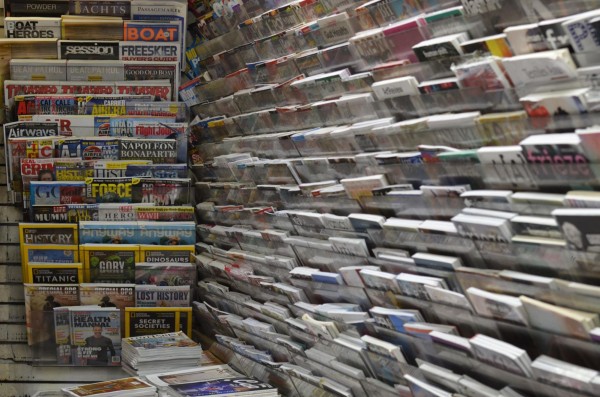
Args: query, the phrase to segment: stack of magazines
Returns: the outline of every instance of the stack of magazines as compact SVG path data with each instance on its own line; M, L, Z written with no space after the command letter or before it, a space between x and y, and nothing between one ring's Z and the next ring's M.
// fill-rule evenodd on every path
M227 365L215 365L152 375L147 376L148 381L158 387L162 394L170 397L189 396L234 396L263 397L278 396L277 389L255 378L247 377L234 370Z
M201 346L192 340L182 331L170 333L126 338L122 339L122 365L124 370L135 376L140 376L179 369L196 367L202 358L203 352Z
M136 377L119 379L65 388L62 389L64 396L75 397L117 397L121 396L132 397L153 397L157 396L157 388Z

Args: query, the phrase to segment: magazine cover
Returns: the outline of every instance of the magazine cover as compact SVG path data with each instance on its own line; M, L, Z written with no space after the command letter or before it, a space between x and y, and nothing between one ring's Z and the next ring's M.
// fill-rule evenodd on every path
M180 44L171 42L155 42L123 41L119 43L120 59L124 61L161 62L178 62L181 58Z
M134 244L116 244L82 244L80 247L85 270L84 275L85 282L94 283L129 283L133 284L135 280L135 264L139 259L139 246Z
M131 19L135 21L137 20L170 21L176 21L179 25L179 32L185 32L187 15L187 5L183 2L173 2L157 3L153 1L147 1L136 1L131 7ZM185 34L180 34L179 41L182 52L185 47ZM181 58L180 59L181 65L183 65L184 58L183 54L180 54Z
M156 390L156 388L136 377L125 378L72 387L64 388L62 390L65 395L75 397L89 397L98 395L103 396L107 393L113 393L117 392L122 393L130 392L138 394L142 390L147 389L150 394Z
M255 393L267 391L272 391L273 395L277 395L277 388L254 378L240 377L242 378L223 379L208 381L204 381L185 384L180 384L170 385L169 387L181 396L191 397L213 395L241 395L241 393L251 395Z
M137 208L152 208L152 206L148 207L148 204L137 203L133 204L127 203L98 203L97 218L96 220L105 222L138 221L137 212Z
M190 339L186 334L180 331L171 333L155 335L142 336L138 337L124 338L122 342L124 350L133 350L127 348L130 347L134 349L141 358L147 355L153 355L156 349L160 349L176 347L186 348L191 347L199 347L199 344Z
M55 180L54 167L55 158L20 158L20 167L18 170L20 173L23 192L29 192L29 185L32 180L40 180L43 178L49 180Z
M35 263L27 263L27 277L23 282L34 284L78 284L83 282L83 264L79 263L57 264Z
M67 205L38 205L30 208L30 220L36 223L44 224L45 223L68 223L69 221L67 215ZM78 221L75 218L74 222Z
M167 121L171 116L170 120L174 120L172 113L161 112L164 114L168 114L169 116L128 119L124 117L111 119L111 134L116 136L123 137L158 140L164 143L159 146L155 143L153 149L156 153L152 159L155 164L187 163L187 144L188 138L186 132L188 125L182 122ZM164 142L169 139L175 140L177 153L176 161L172 158L167 157L162 151L166 149ZM138 150L149 150L143 146L137 147L127 144L124 157L122 148L121 158L139 158L142 156L129 156L129 151L134 149Z
M83 182L86 179L89 167L90 167L92 160L79 160L76 158L66 158L62 159L57 159L54 163L54 169L55 177L56 181L79 181Z
M53 308L54 316L55 343L56 345L56 362L59 364L71 364L70 324L70 314L68 306L62 306Z
M195 217L194 208L191 206L141 206L135 208L136 219L140 221L158 221L162 222L183 221L194 221Z
M176 286L185 285L193 285L195 278L196 267L188 263L137 263L135 266L135 283L139 285Z
M56 349L54 343L54 316L53 309L56 307L79 305L79 296L78 285L64 284L57 285L43 284L24 284L25 296L25 309L28 344L35 347L36 351L42 353L45 351L51 356L55 355Z
M26 267L31 263L62 264L79 263L79 249L78 245L70 245L48 244L50 245L36 244L32 245L26 244L23 246L24 254L22 261L24 268L24 279L26 279Z
M116 60L67 60L67 81L124 81L124 67L123 62Z
M19 234L21 244L78 244L78 233L77 224L51 223L44 224L34 223L19 223Z
M69 3L69 15L81 15L97 17L101 16L114 17L119 17L128 18L130 14L131 2L126 0L71 0Z
M10 60L10 75L12 79L27 80L64 80L66 76L66 64L63 60L49 59L20 59L14 58ZM31 96L25 96L28 106L31 106ZM14 102L18 102L21 97L16 97ZM16 103L17 113L19 109L19 104Z
M173 119L174 118L175 122L186 122L188 118L188 109L183 102L165 101L160 102L137 102L127 107L127 115L155 117L165 117Z
M87 244L91 243L102 244L131 244L136 243L136 237L139 233L139 227L138 222L121 222L117 223L111 222L85 221L79 223L80 240L80 244Z
M98 220L98 205L94 204L70 204L65 206L68 221L71 222L94 221ZM34 208L34 213L36 210Z
M93 164L93 172L91 177L96 178L122 178L126 177L126 172L127 166L135 164L149 164L153 163L149 160L116 160L110 161L105 160L101 161L98 161Z
M87 203L117 203L121 202L128 203L132 202L133 188L136 185L140 183L140 178L89 178L85 180L86 186L86 191L85 198Z
M201 381L205 381L217 379L227 379L240 377L242 375L234 370L228 365L213 365L196 368L180 370L156 375L149 375L148 378L152 383L160 386L167 386L175 384L187 384ZM145 339L141 339L137 344L143 343ZM136 339L134 339L131 344L135 343ZM138 347L144 347L143 345Z
M556 220L565 239L569 247L575 251L585 251L600 252L600 233L598 233L597 222L600 217L600 211L597 209L555 209L552 214Z
M85 196L85 182L75 181L77 182L55 181L31 181L30 186L30 203L31 207L38 205L50 205L73 204L82 204Z
M21 247L21 258L26 258L25 250L24 248L25 244L50 244L73 245L78 244L78 230L76 224L47 223L43 224L35 223L19 223L19 239Z
M31 208L32 217L30 218L37 223L74 223L82 221L93 221L98 220L98 205L94 204L74 204L70 205L37 205Z
M191 302L190 289L190 285L174 286L139 285L135 286L135 307L189 307Z
M102 122L106 123L106 134L115 137L122 138L127 137L150 138L156 138L152 136L154 132L154 128L137 128L139 127L147 125L157 126L166 123L173 123L175 119L174 117L154 117L131 115L104 117ZM157 138L165 138L163 135Z
M189 170L187 164L161 164L139 165L128 165L126 171L125 176L131 177L158 178L187 178L189 175Z
M115 93L121 95L151 95L155 101L170 101L173 94L171 85L169 80L157 80L153 81L134 81L116 82L114 83Z
M59 18L38 17L27 17L23 18L15 17L7 17L4 22L5 38L60 38L61 34L61 26Z
M178 23L174 21L124 21L124 41L166 42L178 42L180 39L179 35L181 34Z
M80 114L95 115L124 115L128 114L127 109L137 103L141 102L146 103L151 102L153 98L148 95L96 95L94 96L78 97L79 103L79 110Z
M140 245L140 262L144 262L149 264L158 263L164 263L168 262L172 264L177 263L191 263L191 256L195 251L195 246L193 245L164 246L148 245ZM137 272L137 266L136 268L136 274Z
M101 134L102 130L97 126L107 117L99 117L75 114L66 114L58 115L54 114L48 115L38 115L27 116L33 121L42 122L54 122L58 123L60 136L69 137L77 137L84 138L96 135L108 135L107 133ZM84 82L69 82L73 84L82 83ZM89 84L97 84L91 82ZM111 84L107 82L106 84Z
M63 158L76 157L85 160L100 160L104 159L111 160L119 160L119 144L118 139L106 137L90 137L86 138L71 138L57 141L57 156Z
M156 334L160 334L183 331L190 337L192 336L191 307L183 308L139 308L125 308L125 337L132 337Z
M195 222L163 222L139 221L138 223L140 230L136 243L139 244L173 245L190 245L196 243L196 237Z
M161 62L150 64L146 62L141 62L132 61L128 62L125 62L124 69L125 81L168 80L171 84L172 89L174 94L178 93L178 88L180 85L180 77L179 62ZM172 99L173 101L177 100L176 96L173 95Z
M48 159L56 157L54 147L58 137L51 137L47 138L43 138L12 138L7 141L7 159L6 159L8 179L12 190L19 192L23 189L21 172L21 161L24 159Z
M179 245L186 245L195 244L196 240L195 226L195 222L143 222L80 222L79 228L80 234L80 243L129 244Z
M77 114L77 98L72 95L51 96L45 95L44 96L34 95L34 102L35 114L53 114L57 115L66 114ZM62 62L64 66L63 71L66 69L66 65L65 61L53 61L58 63ZM47 79L51 81L56 79Z
M72 353L72 361L74 365L83 366L117 366L121 364L121 313L118 308L106 307L91 308L88 306L74 307L69 308L70 314Z
M96 305L100 307L115 307L122 310L127 307L135 307L135 297L134 293L135 289L135 284L112 284L90 283L83 283L79 285L80 295L80 299L81 305Z
M18 138L23 139L23 138L44 137L57 137L59 134L58 123L44 123L22 122L13 122L3 124L3 130L5 146L4 150L5 152L5 159L7 162L7 177L8 181L12 181L12 167L10 162L9 145L6 144L9 140ZM10 182L8 186L9 192L12 188Z
M154 163L172 163L181 162L179 153L183 151L178 150L179 142L175 139L148 139L148 137L143 137L146 139L134 138L122 138L120 141L120 156L122 160L131 159L143 159L152 161Z
M153 203L157 206L176 206L187 205L191 203L190 190L191 181L189 178L175 179L166 179L142 178L132 189L132 201L136 203Z

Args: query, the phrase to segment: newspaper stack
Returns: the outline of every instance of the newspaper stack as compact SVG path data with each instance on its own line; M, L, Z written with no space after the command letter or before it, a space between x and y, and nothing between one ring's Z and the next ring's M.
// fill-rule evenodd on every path
M64 396L77 397L117 397L121 396L134 397L153 397L157 396L157 388L136 377L125 378L66 388L62 389Z
M163 334L123 338L122 360L123 369L129 373L134 375L141 376L179 369L190 368L198 366L203 354L201 346L192 340L183 332L176 332Z

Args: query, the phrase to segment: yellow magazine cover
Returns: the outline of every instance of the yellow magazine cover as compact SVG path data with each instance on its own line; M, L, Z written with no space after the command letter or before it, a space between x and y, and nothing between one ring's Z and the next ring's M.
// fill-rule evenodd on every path
M19 232L20 250L22 262L25 263L27 257L24 246L27 244L52 244L73 245L78 244L78 228L77 224L49 223L19 223ZM27 275L25 266L23 269L23 280L25 280ZM42 262L40 261L31 261L34 262Z
M82 160L77 163L62 161L63 159L59 159L55 164L55 177L57 181L85 181L86 174L88 168L92 166L93 162L88 160ZM73 160L71 159L64 159L66 160Z
M152 164L152 161L148 160L102 160L95 163L90 173L88 173L88 177L93 178L108 178L125 177L126 171L128 165L145 165Z
M129 337L144 336L182 331L192 338L192 307L170 308L151 308L131 307L125 309L125 333L124 337Z
M78 284L82 282L83 278L83 263L77 263L53 264L43 263L29 263L27 266L27 277L24 281L25 283L38 284Z
M492 113L483 115L476 119L476 127L481 137L486 143L486 145L510 145L517 144L527 136L526 130L528 117L525 111L517 111L513 112Z
M84 281L87 283L135 283L135 263L139 261L139 245L133 244L95 244L90 243L80 245L80 249L83 265L84 263Z
M176 245L170 246L144 245L140 245L140 262L147 263L191 263L191 256L195 251L195 245Z

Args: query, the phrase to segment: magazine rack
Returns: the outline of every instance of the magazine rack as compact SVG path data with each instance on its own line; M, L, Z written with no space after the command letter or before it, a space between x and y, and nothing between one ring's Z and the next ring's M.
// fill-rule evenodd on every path
M502 386L508 384L512 387L526 391L532 394L547 397L558 397L562 395L574 397L582 397L586 394L581 394L566 389L554 387L531 379L523 377L494 366L479 361L457 352L450 348L408 335L373 325L372 332L389 341L403 346L407 344L413 345L418 351L418 357L426 357L426 360L441 365L458 373L463 373L484 379L487 384L494 386Z
M329 364L300 353L297 346L284 348L272 333L257 333L242 327L237 319L231 327L215 316L224 331L277 356L277 360L291 360L290 366L255 361L222 345L212 345L229 361L252 370L263 379L285 380L283 389L291 395L408 395L405 374L424 379L415 361L423 358L501 389L508 384L527 395L547 397L584 397L580 393L516 375L433 342L428 336L401 333L375 325L371 320L352 325L313 311L307 303L350 302L365 310L374 306L420 310L426 321L455 325L465 338L480 332L527 349L533 359L542 353L596 369L600 352L594 343L479 315L466 309L367 287L359 288L293 278L286 269L258 256L281 255L322 271L337 272L341 266L374 265L391 274L406 273L443 278L451 291L461 292L474 287L515 296L522 294L569 308L597 312L598 303L593 296L570 297L568 293L502 279L496 270L513 270L593 284L598 283L596 254L518 242L487 242L458 236L380 227L361 232L323 227L323 220L305 224L297 214L268 215L259 208L310 211L344 216L359 213L414 219L448 220L468 206L549 217L557 205L468 201L452 196L405 195L350 198L333 194L313 197L290 186L371 175L384 175L389 184L434 185L444 186L467 184L473 189L498 189L555 192L600 188L598 164L552 165L521 162L480 162L474 150L490 145L515 145L532 134L572 131L600 123L599 113L541 118L528 118L519 99L527 94L590 85L577 79L562 85L529 86L488 91L478 88L465 88L382 99L364 92L375 82L411 75L422 81L455 77L447 66L482 59L480 53L437 62L406 63L402 59L415 58L407 42L412 36L437 37L469 30L473 38L494 35L506 27L567 16L596 6L588 1L567 2L556 0L537 3L536 14L523 13L520 1L504 0L500 10L428 23L426 28L393 32L388 25L399 18L391 11L402 2L394 0L354 10L358 2L327 0L289 4L252 0L227 10L202 26L208 38L196 51L213 81L189 85L188 106L201 121L193 130L199 218L206 223L197 229L202 241L214 245L207 255L218 263L208 264L200 270L205 279L228 287L230 293L201 286L201 298L218 309L271 324L279 333L308 348L315 347L362 371L366 378L353 378ZM259 311L256 306L270 300L287 306L296 318L306 314L317 320L333 322L341 333L355 337L367 334L400 345L409 365L366 350L359 353L334 341L331 335L313 334ZM455 256L471 269L460 268L453 272L426 268L407 261L346 255L335 252L326 239L339 236L364 239L369 251L376 247ZM439 162L421 158L414 165L384 156L353 159L353 155L389 150L412 152L421 145L446 146L465 150L463 158ZM426 121L400 122L448 112L474 112L470 123L432 128ZM597 65L600 60L595 53L578 53L573 55L578 67ZM429 9L460 4L451 0L435 3L424 1L422 10L408 10L404 18ZM259 232L268 228L287 232L288 241L270 239ZM226 155L238 153L260 158L260 162L242 160L227 164ZM347 13L327 26L309 22L343 11ZM355 124L389 117L377 130ZM327 378L340 381L347 389L334 391L325 385ZM354 34L376 28L371 39L362 41ZM270 279L264 282L250 281L245 271ZM233 291L251 296L255 302L244 304ZM328 79L316 74L339 70ZM296 289L285 293L277 283ZM312 371L303 375L293 364ZM328 28L340 30L337 35L327 35ZM348 67L352 78L344 78ZM463 2L467 9L476 3Z
M286 374L282 374L281 372L252 360L236 352L221 344L215 343L210 346L210 352L224 362L228 362L233 368L247 376L253 376L262 381L271 384L275 386L287 395L294 396L301 396L294 385Z

